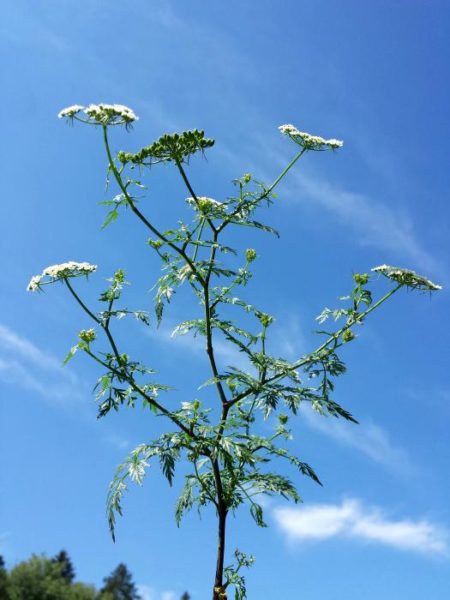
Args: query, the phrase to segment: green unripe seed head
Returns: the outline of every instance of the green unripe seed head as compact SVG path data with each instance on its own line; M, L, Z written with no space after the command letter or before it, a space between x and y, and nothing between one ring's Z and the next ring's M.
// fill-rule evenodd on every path
M94 329L91 329L87 330L81 330L78 335L80 339L84 342L89 343L95 340L96 339L96 335Z
M369 279L369 275L367 274L354 274L353 277L354 281L359 285L364 285L368 283Z
M257 257L256 250L252 249L247 249L246 252L246 259L249 263L254 261L256 258Z
M355 337L354 333L350 330L352 329L347 329L342 335L342 341L345 343L352 341Z

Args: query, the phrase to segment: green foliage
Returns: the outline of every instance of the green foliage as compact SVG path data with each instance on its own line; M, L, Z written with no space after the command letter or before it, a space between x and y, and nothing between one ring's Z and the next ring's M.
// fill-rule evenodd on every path
M120 563L109 576L104 579L104 585L101 589L97 600L139 600L140 596L138 595L136 587L132 579L132 575L128 570L125 564Z
M5 563L3 558L0 554L0 600L10 600L10 585L7 571L5 567Z
M81 583L71 583L74 575L70 560L66 554L61 553L54 559L50 559L44 556L38 556L34 555L27 561L20 563L9 572L9 592L8 600L96 600L97 594L94 587Z
M75 571L72 562L70 558L65 550L61 550L53 559L54 563L60 566L60 571L62 576L68 584L72 584L75 577Z
M75 574L72 562L66 551L62 550L52 560L43 555L33 555L29 560L19 563L8 573L5 567L3 559L0 555L0 600L140 600L139 596L131 574L122 562L109 576L104 579L104 585L98 593L94 586L79 582L74 582Z
M393 282L394 286L375 301L370 288L374 277L366 273L353 275L353 288L337 309L325 308L316 320L328 328L317 332L322 338L310 352L291 362L270 352L267 342L273 317L240 296L252 275L250 268L258 256L256 249L240 250L232 246L227 232L245 227L278 236L278 231L255 216L273 204L275 188L306 151L333 151L343 146L341 141L313 136L290 125L282 125L279 130L294 143L297 153L270 186L256 180L248 173L233 181L233 194L221 201L196 194L184 168L193 154L210 149L214 143L199 130L164 135L136 153L121 151L114 157L108 140L108 125L127 125L137 118L131 110L120 105L92 105L83 111L88 117L78 116L83 108L77 105L60 112L62 116L101 127L108 161L108 171L118 188L118 195L104 203L111 208L102 227L117 221L121 207L129 210L152 235L147 244L161 260L162 273L155 283L155 312L157 326L181 285L189 288L203 314L187 314L174 330L174 335L190 335L203 341L211 372L209 379L199 384L209 393L205 406L196 398L189 397L177 407L158 398L161 391L169 391L169 386L154 381L155 371L120 349L113 334L114 320L132 315L147 326L150 321L147 312L121 307L125 276L122 270L117 270L99 300L103 308L98 312L89 309L68 280L74 273L96 270L93 266L74 263L75 267L54 266L50 269L53 279L41 281L47 271L31 280L29 290L34 291L54 280L63 281L78 304L93 321L96 329L84 330L79 334L79 341L69 352L65 363L78 351L84 352L104 370L96 385L100 417L123 406L134 407L138 400L156 415L167 419L171 430L154 440L138 445L118 468L109 489L107 501L108 522L114 539L117 514L122 514L122 500L129 479L141 486L147 468L156 460L171 486L177 461L184 460L190 467L174 512L178 523L186 512L195 507L199 511L211 505L221 525L242 505L246 505L258 526L265 527L261 496L274 494L298 503L301 499L296 487L298 472L320 485L319 478L309 465L289 452L287 446L291 436L287 426L290 413L296 416L306 402L319 414L356 422L355 418L333 398L336 379L347 371L340 349L353 340L368 316L402 288L432 291L441 287L409 270L383 265L372 270ZM150 167L159 163L173 163L190 196L187 200L192 218L164 232L140 210L133 189L145 187L131 175L135 168ZM216 600L226 600L228 585L235 588L235 600L246 598L245 581L239 571L254 561L237 551L234 565L224 568L224 533L220 533L214 596ZM238 365L223 366L218 361L216 345L220 340L243 356ZM271 434L263 434L269 430L260 426L263 420L269 421ZM287 473L279 473L282 462L291 470Z

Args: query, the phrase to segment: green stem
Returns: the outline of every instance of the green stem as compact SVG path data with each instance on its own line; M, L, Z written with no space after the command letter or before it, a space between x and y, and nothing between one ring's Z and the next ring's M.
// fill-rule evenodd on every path
M198 197L194 191L185 171L182 166L181 162L176 159L176 164L182 178L187 188L198 208L199 208L199 204ZM216 228L210 218L206 218L207 221L212 231L216 233Z
M185 251L172 242L151 223L139 210L136 206L126 187L116 166L113 159L108 140L107 127L103 125L103 137L109 165L112 172L118 185L125 197L129 206L134 213L150 230L156 236L170 247L185 260L199 281L203 282L203 279L193 263Z
M83 350L94 360L103 367L128 383L132 388L136 392L151 405L158 410L162 414L171 420L182 430L191 437L198 441L201 439L197 435L180 421L173 414L160 404L153 398L144 392L131 376L126 373L124 373L109 365L103 361L89 350L85 349Z
M120 370L113 367L104 362L89 350L83 350L98 363L118 377L128 382L132 389L138 393L151 405L161 412L165 416L169 418L181 429L191 437L198 440L198 436L175 417L169 411L150 396L146 394L129 374L123 366ZM95 315L86 305L77 294L67 279L63 280L76 301L87 314L98 324L103 328L112 348L119 366L121 362L120 355L114 340L109 330Z
M289 371L296 370L313 361L313 357L328 347L332 342L336 342L341 335L358 321L362 321L365 317L382 304L401 288L405 284L401 283L391 290L365 311L359 315L357 321L345 324L343 327L333 334L322 344L315 350L306 357L298 360L290 367L285 370ZM227 405L231 406L255 392L249 389L229 401ZM284 377L286 373L273 375L264 382L266 384L272 383Z
M69 282L68 278L65 278L64 281L70 292L76 301L81 307L95 322L100 325L102 324L100 320L83 302L79 296L78 296Z
M211 309L214 309L219 302L237 285L241 283L241 279L242 275L238 275L228 288L225 288L223 292L213 301L211 305ZM246 271L250 263L249 264L248 260L244 266L243 270Z
M306 148L302 148L302 149L294 158L285 168L269 187L266 191L264 195L268 195L277 185L281 180L288 172L300 158L306 151Z
M252 206L257 205L261 200L269 196L272 191L301 157L306 151L306 148L302 148L302 149L293 159L283 170L280 174L268 188L258 197L249 204ZM219 233L230 223L232 218L238 213L244 203L245 202L241 202L237 207L222 223L218 228ZM242 198L242 192L241 195Z
M197 238L197 242L200 242L204 227L205 223L205 217L201 216L201 223L199 231ZM199 247L198 243L195 245L194 252L192 258L192 262L195 262L197 257Z

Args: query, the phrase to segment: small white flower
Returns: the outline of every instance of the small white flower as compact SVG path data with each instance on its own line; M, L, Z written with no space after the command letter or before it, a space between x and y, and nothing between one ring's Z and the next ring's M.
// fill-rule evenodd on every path
M42 275L37 275L32 277L26 289L29 291L34 292L39 290L40 288L40 282L42 278Z
M75 104L75 105L70 106L63 109L58 113L58 118L63 118L67 117L72 118L84 108L83 106Z
M109 104L101 103L99 104L91 104L84 109L85 114L94 121L100 124L106 125L129 124L139 119L138 118L131 108L118 104Z
M282 134L287 135L297 143L306 149L318 151L329 149L337 149L343 146L343 141L334 138L328 139L318 136L312 135L308 133L300 131L294 126L291 124L285 124L278 128Z
M80 262L70 261L68 262L49 266L45 268L41 274L32 277L27 287L27 291L36 291L40 289L42 280L47 277L49 279L43 283L50 283L62 279L84 275L88 275L96 271L97 266L86 262Z
M211 213L222 214L226 212L226 204L218 201L212 198L207 197L203 196L197 196L196 199L190 197L186 199L186 202L202 213L205 214Z
M81 262L69 261L69 262L53 265L44 269L42 276L47 276L54 279L59 278L71 277L79 275L87 275L97 270L97 266L86 262Z
M395 267L384 264L373 268L370 270L373 272L379 273L392 280L412 288L427 291L437 291L442 290L442 286L434 283L427 278L418 274L411 270L398 267Z

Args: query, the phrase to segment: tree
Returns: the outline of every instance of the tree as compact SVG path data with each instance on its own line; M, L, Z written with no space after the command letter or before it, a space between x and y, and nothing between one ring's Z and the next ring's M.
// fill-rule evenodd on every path
M217 554L212 599L226 600L228 586L234 586L236 600L246 598L245 582L240 570L251 565L254 559L236 549L233 564L225 566L226 523L240 505L247 505L257 525L266 526L259 496L278 494L297 503L301 499L293 481L276 470L281 460L320 485L319 478L311 467L287 450L289 413L296 416L302 404L309 403L318 413L357 422L353 416L333 399L334 380L347 370L339 353L345 345L353 341L367 317L401 289L435 292L441 287L410 270L382 265L368 273L354 274L352 288L337 309L325 309L317 318L324 328L319 333L321 339L311 351L293 362L272 354L268 342L273 316L239 295L251 277L251 266L258 257L255 249L231 245L244 227L278 235L274 228L256 219L254 215L272 204L277 186L305 153L339 150L343 142L303 133L290 124L278 128L296 148L295 156L269 186L247 173L234 181L234 193L222 201L196 194L186 168L195 153L202 154L215 144L200 130L165 135L134 153L122 151L112 153L108 131L118 125L128 129L138 119L132 110L121 105L98 104L85 107L75 105L62 110L58 116L100 129L108 161L108 176L117 186L117 195L103 203L110 208L103 225L111 225L125 209L134 215L152 236L147 243L161 260L163 275L156 281L155 309L156 323L160 324L165 309L181 286L188 287L196 304L186 304L186 318L175 328L174 335L194 335L203 339L210 371L209 380L201 382L202 398L187 396L178 408L160 398L170 387L155 380L153 368L131 358L114 337L114 320L132 316L148 326L150 319L146 311L126 308L121 299L126 279L123 269L116 270L100 297L100 310L90 307L77 290L76 279L94 274L98 267L88 263L70 262L51 266L31 279L28 289L33 292L59 281L92 321L93 328L79 331L78 340L67 355L66 362L80 350L103 369L97 384L100 418L124 405L132 407L139 401L154 414L167 419L168 430L156 439L144 441L125 459L111 482L107 504L109 524L114 539L116 515L122 513L122 500L128 478L141 485L150 460L157 460L171 485L178 460L186 459L191 466L176 508L177 521L194 506L200 509L211 506L217 517ZM177 226L164 232L141 208L142 174L159 163L172 164L187 188L189 217L184 213ZM221 366L215 349L219 339L241 352L239 365ZM368 285L374 279L387 279L391 288L374 299ZM270 436L260 425L263 418L273 423Z
M120 563L109 576L104 579L104 585L100 591L99 600L139 600L140 598L135 585L132 580L132 576L125 564Z
M62 575L60 562L42 556L33 555L29 560L20 563L11 570L9 578L10 586L10 600L95 600L96 594L95 588L82 583L72 584Z
M67 583L72 584L75 577L75 572L70 558L64 549L62 550L52 559L54 563L60 565L61 574Z
M186 592L182 595L181 600L190 600L190 595Z
M0 554L0 600L10 600L9 585L9 579L7 571L5 566L5 562L2 556Z

